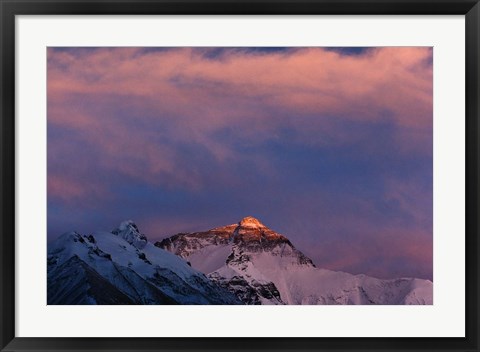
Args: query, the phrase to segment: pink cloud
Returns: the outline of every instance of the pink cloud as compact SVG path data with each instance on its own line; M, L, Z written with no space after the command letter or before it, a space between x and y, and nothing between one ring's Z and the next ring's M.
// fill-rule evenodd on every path
M432 271L433 255L431 233L414 229L370 228L370 232L358 237L345 239L339 238L335 240L330 239L324 243L320 241L313 242L304 248L299 247L307 254L311 256L318 266L333 270L338 270L357 274L367 272L371 275L383 278L392 278L400 275L414 277L420 275L425 278L430 277Z
M319 119L328 115L338 115L355 120L376 121L383 118L383 111L391 111L398 126L422 128L431 126L432 102L432 66L424 63L432 56L429 48L378 48L365 55L348 56L321 49L305 49L297 51L294 55L273 54L265 55L250 55L239 52L228 56L222 60L209 60L188 49L142 54L135 49L119 48L92 51L79 58L68 53L49 51L49 97L56 100L70 94L103 95L117 95L121 97L141 97L147 99L152 106L162 107L162 111L188 115L197 110L199 114L193 122L203 128L216 127L236 122L263 119L257 114L245 114L245 106L236 106L243 111L229 111L225 105L231 102L229 98L260 98L264 104L294 112L300 111L315 114Z
M420 183L417 179L405 179L390 178L386 179L385 192L385 200L395 202L402 212L408 213L416 223L425 224L430 224L432 220L433 202L432 196L433 192L433 186L431 182ZM430 208L429 212L425 211Z
M96 146L102 157L104 165L124 175L153 184L162 184L168 187L178 186L199 189L204 182L193 166L180 165L178 153L171 144L158 141L158 131L149 127L160 119L176 126L171 135L178 141L184 140L202 146L220 163L234 163L249 157L258 168L271 169L268 160L243 154L216 140L214 135L223 129L233 129L237 137L255 143L282 138L278 133L279 127L296 132L290 138L294 141L322 144L335 144L356 143L356 135L335 126L336 119L373 122L385 120L384 112L389 110L392 120L401 127L393 141L404 154L429 150L432 104L432 68L424 62L432 55L429 48L380 48L359 56L347 56L321 49L301 49L290 55L277 54L253 55L237 52L220 60L209 60L189 48L144 54L134 47L75 52L48 50L48 123L77 130L88 145ZM129 130L122 124L116 123L116 114L122 110L144 115L138 129ZM225 184L235 185L237 176L226 173L219 176ZM265 109L270 107L274 113L265 114ZM322 130L325 135L318 135L317 130ZM260 107L255 104L256 99L261 102Z
M67 203L71 203L86 202L84 201L90 202L101 197L105 198L108 194L107 190L101 185L90 182L85 182L81 180L76 180L66 175L57 174L53 173L49 173L47 183L48 195L54 199L59 199Z

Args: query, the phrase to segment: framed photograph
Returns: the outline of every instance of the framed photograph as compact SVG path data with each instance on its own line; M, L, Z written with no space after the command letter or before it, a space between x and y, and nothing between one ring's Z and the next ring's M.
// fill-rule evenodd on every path
M479 351L478 179L480 6L477 1L376 1L247 2L85 1L1 1L1 127L1 351L118 351L284 350Z

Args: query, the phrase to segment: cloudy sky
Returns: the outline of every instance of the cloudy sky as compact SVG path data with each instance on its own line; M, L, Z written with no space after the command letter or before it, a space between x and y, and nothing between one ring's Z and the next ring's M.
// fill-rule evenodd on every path
M387 278L410 276L432 279L432 48L48 48L48 237L52 239L67 231L76 230L82 233L112 229L123 220L132 218L151 241L179 232L203 230L236 222L248 215L255 216L272 229L285 235L320 267Z

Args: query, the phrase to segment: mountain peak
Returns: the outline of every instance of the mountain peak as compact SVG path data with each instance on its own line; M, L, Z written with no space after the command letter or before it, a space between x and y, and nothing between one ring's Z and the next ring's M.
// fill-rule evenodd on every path
M130 228L130 227L137 231L138 231L138 228L134 221L130 220L126 220L121 222L117 229L121 231L124 231Z
M118 235L124 239L129 243L135 247L139 249L143 249L147 243L147 239L145 235L140 233L138 228L136 224L131 220L127 220L120 223L118 228L111 231L114 235Z
M275 243L279 241L284 242L289 241L285 237L277 233L269 228L263 224L257 219L251 216L247 216L240 221L237 226L233 232L232 237L235 243L241 242L246 243L252 244L257 242L261 243L265 241ZM261 247L265 245L260 245Z
M239 226L243 228L255 229L259 229L266 228L266 226L262 224L259 220L251 216L246 216L248 217L244 217L239 223Z

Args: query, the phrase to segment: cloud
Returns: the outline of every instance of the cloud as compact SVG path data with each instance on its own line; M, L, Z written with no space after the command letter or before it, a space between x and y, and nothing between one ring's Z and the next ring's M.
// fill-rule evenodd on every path
M50 126L74 129L77 134L82 132L85 143L96 145L99 152L104 153L103 160L119 172L154 184L159 182L176 183L196 188L202 181L195 178L195 169L184 174L184 165L177 165L176 144L181 141L204 149L219 162L234 161L242 157L233 146L215 137L229 131L236 141L253 144L282 138L282 131L288 131L291 142L318 144L350 144L363 137L357 131L344 129L342 123L355 122L380 123L390 121L401 128L392 141L407 153L412 151L412 143L426 144L427 148L417 148L416 153L429 152L428 144L431 140L432 87L431 52L430 48L380 48L369 50L363 55L347 55L319 48L296 49L293 54L288 51L275 51L259 54L237 49L225 50L219 60L208 58L198 49L189 48L146 52L139 48L119 48L58 50L51 47L48 52L48 118Z
M156 236L178 231L200 230L237 221L243 216L254 215L276 230L282 231L318 262L335 269L360 269L386 276L392 273L415 273L414 263L419 265L418 273L428 276L431 271L431 221L432 95L432 52L431 48L385 47L353 52L314 48L264 50L259 48L161 48L157 51L140 48L48 48L48 187L50 227L59 233L67 216L76 222L75 228L88 227L87 231L113 227L124 216L135 219L148 235Z
M68 52L49 49L49 98L60 99L72 94L81 94L89 96L118 95L126 99L145 98L150 100L150 104L166 112L189 113L196 108L199 113L205 110L208 114L197 116L195 122L206 128L202 122L215 126L248 120L258 120L261 116L249 116L248 111L255 108L242 103L242 98L255 101L280 110L316 114L318 119L324 116L339 115L345 118L375 121L384 118L384 113L389 111L396 123L402 126L431 127L432 101L432 79L431 48L378 48L361 55L345 55L319 48L296 50L294 55L287 55L283 52L274 52L267 55L254 55L232 49L231 53L223 55L221 60L212 60L197 54L197 50L189 48L139 54L141 49L129 48L114 49L100 49L76 56L76 51ZM238 113L235 109L227 110L234 99L237 106L248 110Z
M432 269L433 256L431 231L417 231L410 229L388 229L370 228L371 232L364 235L348 237L348 239L342 238L328 238L324 243L312 242L305 246L303 241L297 246L314 260L316 265L323 268L343 271L355 274L367 273L372 276L382 278L409 277L418 277L432 280L433 276Z
M81 204L86 205L100 198L104 199L110 194L103 184L94 184L91 182L84 182L84 180L76 180L71 177L66 177L66 175L60 175L53 173L48 176L47 188L48 190L48 195L51 200L60 200L65 203L70 204Z

